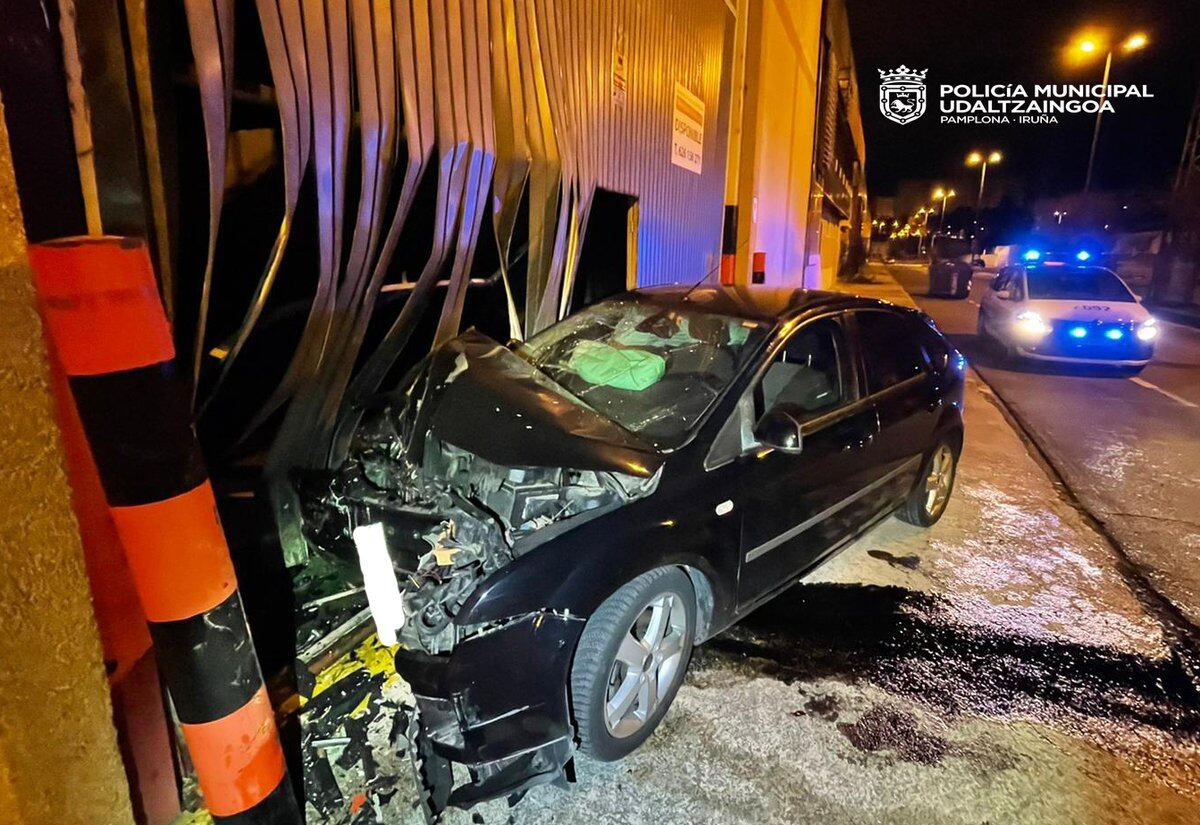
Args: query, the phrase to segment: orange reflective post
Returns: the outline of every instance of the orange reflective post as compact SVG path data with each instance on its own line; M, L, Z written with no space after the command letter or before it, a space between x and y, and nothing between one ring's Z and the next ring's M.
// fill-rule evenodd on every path
M216 821L297 823L301 820L285 769L283 754L239 596L234 571L191 420L189 384L176 372L174 347L146 247L141 240L114 237L65 239L29 246L45 328L61 360L149 626L159 664L183 730L205 800Z

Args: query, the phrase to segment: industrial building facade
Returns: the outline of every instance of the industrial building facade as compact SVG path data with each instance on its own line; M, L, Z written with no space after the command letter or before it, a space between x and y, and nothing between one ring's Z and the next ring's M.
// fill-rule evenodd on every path
M712 282L821 288L854 271L864 257L865 153L848 24L841 0L197 0L163 4L119 0L41 4L9 0L6 15L15 47L0 56L0 91L9 141L0 143L5 216L20 215L30 243L80 235L142 238L173 333L259 652L267 677L279 661L256 617L270 614L272 586L257 581L282 565L253 558L275 552L295 574L307 561L286 482L298 471L337 467L364 399L394 380L398 369L473 324L500 340L530 336L580 307L631 287ZM118 540L98 536L78 465L66 460L76 500L63 482L61 448L50 439L21 479L48 519L31 520L4 513L5 553L58 560L79 597L63 610L63 595L17 581L44 575L37 565L8 566L18 598L2 606L14 650L61 645L67 628L36 618L50 612L78 626L88 571L100 643L90 626L59 699L90 715L96 743L72 762L70 782L89 793L69 798L45 771L0 770L0 811L20 811L13 821L166 822L177 780L167 741L175 725L142 720L157 686L149 635L113 630L145 622L123 564L96 563ZM40 352L5 369L3 409L51 411L46 355ZM4 260L3 329L34 329L32 280L18 244ZM276 550L239 525L226 509L256 495L268 502L280 540ZM100 690L102 646L132 804L128 814L101 778L121 773ZM40 722L33 716L0 728L0 755L15 761L34 744L12 732ZM3 704L25 707L31 688L18 675L0 680ZM83 541L60 541L71 503ZM44 736L66 740L71 732L49 724Z

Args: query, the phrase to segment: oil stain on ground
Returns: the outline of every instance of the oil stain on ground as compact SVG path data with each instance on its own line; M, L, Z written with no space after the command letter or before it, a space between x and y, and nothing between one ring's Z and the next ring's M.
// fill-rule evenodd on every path
M913 716L904 712L876 705L854 723L838 722L837 729L860 751L873 752L888 751L904 761L930 765L936 765L955 748L946 738L921 730Z
M972 714L996 718L1015 716L1050 721L1072 713L1103 720L1148 725L1175 736L1200 740L1200 695L1176 655L1161 659L1039 636L1026 637L948 620L940 597L889 586L815 583L797 585L697 651L700 666L706 656L735 657L786 683L830 678L849 683L871 682L892 693L911 698L946 714ZM870 724L852 734L865 743L871 742ZM835 713L837 708L825 708L822 714Z

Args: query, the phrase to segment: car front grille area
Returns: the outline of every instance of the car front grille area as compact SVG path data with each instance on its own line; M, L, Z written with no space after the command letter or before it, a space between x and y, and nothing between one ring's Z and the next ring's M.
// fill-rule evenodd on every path
M1151 357L1152 346L1136 337L1137 326L1131 322L1071 321L1055 320L1050 322L1051 331L1036 345L1028 347L1029 351L1039 355L1114 360L1141 360Z

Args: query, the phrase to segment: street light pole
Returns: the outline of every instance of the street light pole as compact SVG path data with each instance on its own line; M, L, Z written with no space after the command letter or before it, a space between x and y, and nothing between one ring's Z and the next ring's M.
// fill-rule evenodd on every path
M988 164L985 159L981 165L981 170L980 181L977 199L976 216L976 224L981 216L985 186L986 174Z
M942 205L938 227L938 232L940 233L944 232L944 226L946 207L948 198L956 195L955 190L950 190L942 195Z
M1100 100L1100 107L1097 111L1085 180L1084 193L1087 194L1090 190L1093 174L1093 169L1100 131L1103 111L1107 97L1113 54L1110 48L1106 57L1102 83L1102 92Z
M1098 55L1103 49L1106 53L1101 89L1100 103L1096 116L1083 192L1087 194L1091 188L1094 166L1102 120L1102 116L1108 93L1113 59L1116 50L1106 36L1085 36L1075 42L1070 51L1075 55L1075 59L1086 59L1092 55ZM1145 48L1149 41L1145 33L1134 32L1118 45L1122 52L1128 55Z
M978 192L974 225L979 227L982 210L986 178L987 165L1000 162L1003 156L999 151L993 150L985 154L978 151L972 151L965 160L967 166L981 165L980 183Z

